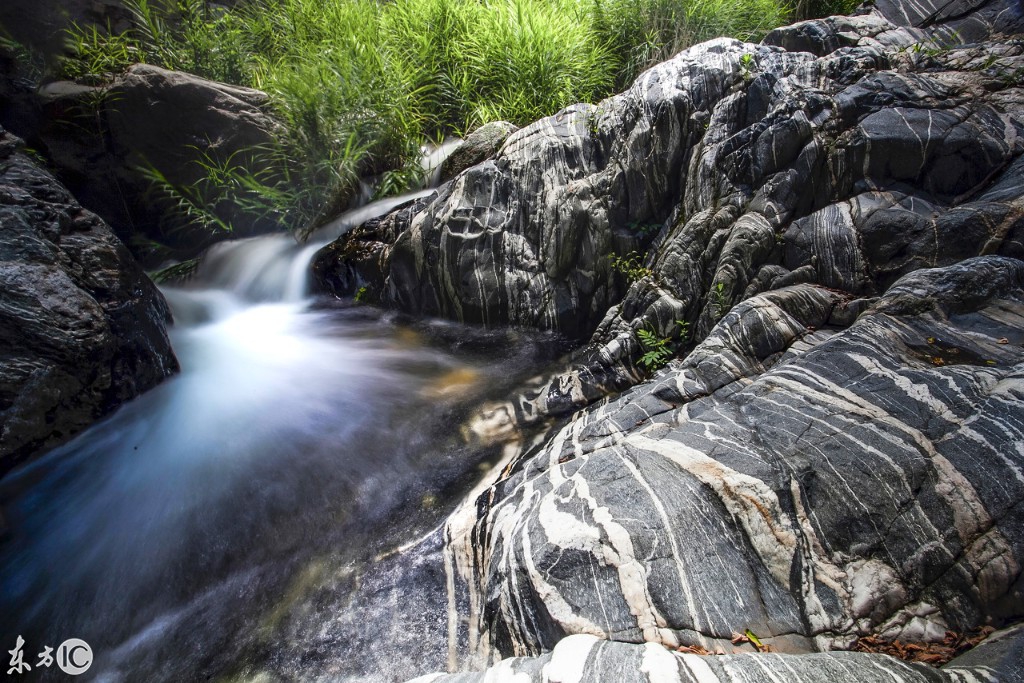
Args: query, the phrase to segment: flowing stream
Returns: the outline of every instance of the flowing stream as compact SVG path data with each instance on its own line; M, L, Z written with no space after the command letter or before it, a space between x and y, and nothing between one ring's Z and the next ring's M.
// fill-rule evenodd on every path
M345 591L368 562L433 530L496 454L466 445L458 432L467 414L484 399L502 394L552 352L552 340L508 331L489 332L436 321L415 321L367 307L313 299L308 294L308 266L314 252L332 236L402 201L392 200L349 213L305 246L281 235L220 244L207 255L189 286L163 290L177 321L170 331L182 371L66 444L0 481L0 501L7 526L0 547L0 621L7 650L19 634L25 638L25 662L36 663L36 653L72 637L88 641L96 659L85 679L109 681L188 680L304 680L324 676L389 680L435 662L412 662L375 675L351 662L389 643L359 644L329 634L331 619L347 611L349 622L381 618ZM67 680L60 670L35 667L23 680ZM383 659L403 657L388 650Z

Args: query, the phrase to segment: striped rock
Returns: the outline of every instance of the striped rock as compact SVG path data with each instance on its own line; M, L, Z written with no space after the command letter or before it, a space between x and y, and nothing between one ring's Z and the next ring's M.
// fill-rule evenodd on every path
M476 668L505 657L540 655L574 634L638 644L732 649L731 634L749 629L783 653L846 648L857 635L878 634L907 641L940 641L948 631L1016 621L1024 615L1024 526L1015 512L1024 498L1024 264L1002 257L980 257L946 268L921 270L902 278L849 328L839 331L826 322L843 297L819 286L797 285L753 297L732 309L696 349L648 382L575 415L556 433L505 466L486 490L453 515L446 530L453 605L463 606L452 643ZM836 667L872 667L871 659L837 659Z
M988 659L984 662L955 661L940 671L921 664L909 664L884 656L843 652L805 655L741 654L712 657L675 653L655 644L636 645L600 640L594 636L576 635L563 639L551 652L537 658L509 658L481 673L427 675L414 679L413 683L519 683L538 682L580 683L588 681L648 681L660 683L746 683L750 681L766 681L792 683L817 683L823 681L856 681L860 683L985 683L994 680L1016 683L1024 679L1019 668L1020 660L1007 660L1004 650L1021 647L1022 636L1015 632L979 646L976 651Z
M697 339L705 337L725 309L760 292L800 282L814 282L864 295L877 295L904 273L990 253L1024 257L1020 210L1024 116L1024 43L1001 35L1024 31L1024 16L1017 2L997 0L975 10L934 0L938 13L925 13L917 4L887 3L865 15L806 22L772 32L761 46L721 39L693 47L642 74L628 91L595 105L575 105L511 134L495 157L464 171L428 198L365 225L322 250L314 265L321 290L344 296L366 287L369 298L407 311L490 325L508 324L554 330L592 344L575 375L585 377L582 400L563 401L562 412L637 381L636 359L642 352L634 332L642 326L678 336L675 320L686 320ZM613 263L636 250L652 275L631 282Z
M721 39L693 47L642 74L628 91L595 105L576 105L512 134L493 158L464 171L432 195L364 225L318 253L314 267L321 290L343 296L365 286L371 299L407 311L493 326L508 324L552 330L583 342L570 367L538 381L510 401L485 407L466 432L482 439L523 438L445 526L448 666L452 681L509 680L1012 680L1024 666L1019 638L1003 639L990 671L981 655L939 671L873 655L827 653L868 634L924 642L985 625L1012 625L1024 618L1024 525L1016 514L1024 494L1024 115L1024 12L1015 0L881 0L856 16L809 21L773 31L760 46ZM642 329L667 341L675 358L644 384ZM786 656L735 654L731 636L748 628ZM684 644L732 654L706 659L672 653ZM620 261L634 251L644 254L625 269Z

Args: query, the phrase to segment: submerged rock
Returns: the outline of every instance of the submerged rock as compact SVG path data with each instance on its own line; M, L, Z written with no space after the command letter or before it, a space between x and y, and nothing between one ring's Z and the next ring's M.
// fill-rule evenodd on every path
M0 475L42 450L62 442L123 403L155 385L178 369L165 329L171 318L163 297L105 223L94 214L82 208L64 187L19 151L20 141L0 129Z

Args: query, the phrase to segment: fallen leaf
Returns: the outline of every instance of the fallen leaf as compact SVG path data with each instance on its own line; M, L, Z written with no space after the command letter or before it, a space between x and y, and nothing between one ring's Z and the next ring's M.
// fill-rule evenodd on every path
M942 664L947 660L942 654L922 654L916 657L914 661L925 663L937 666Z

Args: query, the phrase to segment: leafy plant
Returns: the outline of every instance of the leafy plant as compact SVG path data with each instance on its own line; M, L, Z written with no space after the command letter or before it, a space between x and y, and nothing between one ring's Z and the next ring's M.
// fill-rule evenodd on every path
M689 322L682 320L677 320L676 323L679 328L679 337L681 343L685 343L689 341L690 333L690 327Z
M674 353L670 337L660 337L651 329L639 328L636 333L644 351L638 362L649 372L659 369L665 365Z
M653 271L642 265L641 256L638 252L634 251L624 256L613 256L611 260L611 265L612 269L624 275L629 283L631 283L643 278L653 276Z
M157 284L174 284L184 282L188 280L194 276L198 269L199 262L199 258L192 258L172 265L150 274L152 281Z
M751 53L744 53L740 58L739 67L741 76L747 81L751 80L754 77L755 73L756 64L754 55Z
M659 337L653 329L641 328L637 330L637 336L644 351L638 361L648 372L652 372L666 365L676 352L678 345L672 341L672 336ZM677 319L676 324L679 328L679 344L685 344L689 339L689 322Z
M710 292L711 298L715 311L716 319L720 319L728 312L730 305L728 297L724 290L724 282L716 282L713 286Z
M133 64L145 59L136 42L128 34L114 34L108 25L107 31L102 31L94 24L84 26L74 23L67 33L68 48L74 56L62 60L62 74L67 78L98 84L110 80Z
M176 213L182 224L203 224L212 232L232 232L234 213L244 213L248 222L268 220L280 223L288 218L287 209L294 208L295 200L287 196L287 181L273 177L275 166L261 163L258 150L237 152L223 159L215 157L205 150L195 147L195 162L201 175L197 182L186 185L173 184L156 166L143 167L142 171L151 181L158 200L171 201L178 209ZM177 226L168 226L171 231Z
M800 20L830 16L851 14L862 4L862 0L796 0L792 18L796 20Z

